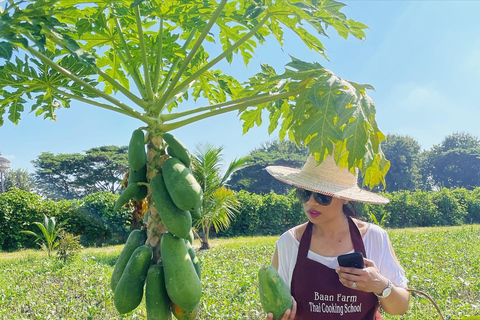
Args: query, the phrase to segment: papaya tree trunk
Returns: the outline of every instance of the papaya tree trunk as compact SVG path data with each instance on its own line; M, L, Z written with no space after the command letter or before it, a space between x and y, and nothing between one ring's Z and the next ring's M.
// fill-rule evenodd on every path
M161 221L157 208L155 207L153 197L149 188L147 197L148 207L148 218L146 222L147 230L147 236L146 245L147 245L153 248L153 263L158 264L160 261L161 256L160 243L162 235L168 231L165 226ZM159 133L154 130L147 130L147 177L148 181L154 178L157 174L161 173L161 169L165 161L168 157L165 152L163 141Z

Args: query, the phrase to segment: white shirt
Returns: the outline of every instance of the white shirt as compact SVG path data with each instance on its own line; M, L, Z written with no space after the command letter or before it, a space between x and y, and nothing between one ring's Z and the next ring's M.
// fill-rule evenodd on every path
M368 260L373 260L380 273L391 281L396 286L406 288L408 281L405 276L405 272L392 252L390 241L387 232L379 226L370 223L365 234L362 238L364 243L366 253ZM290 289L293 272L296 262L300 242L295 238L294 227L281 235L276 243L276 247L278 258L278 272ZM334 269L338 266L337 257L323 256L309 250L307 257L312 260L319 262L332 269Z

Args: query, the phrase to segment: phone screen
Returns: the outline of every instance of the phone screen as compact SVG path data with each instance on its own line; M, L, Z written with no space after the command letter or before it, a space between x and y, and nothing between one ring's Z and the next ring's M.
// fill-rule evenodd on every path
M363 269L364 268L364 264L363 255L361 252L356 252L352 253L338 256L337 260L338 260L339 265L343 267L350 267Z

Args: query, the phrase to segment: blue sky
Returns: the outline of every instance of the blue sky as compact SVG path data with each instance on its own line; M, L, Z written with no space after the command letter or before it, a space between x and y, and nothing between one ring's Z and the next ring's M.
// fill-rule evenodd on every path
M340 38L333 29L329 31L330 39L322 38L329 61L307 48L295 38L289 37L282 50L274 40L261 47L246 69L241 63L240 58L234 59L234 66L221 65L226 71L242 79L258 71L260 62L274 66L280 74L289 60L289 54L306 61L316 61L346 80L374 85L375 90L368 93L375 101L378 124L383 133L408 135L417 140L423 149L430 149L433 145L441 143L445 136L457 132L466 132L478 137L480 133L480 110L476 96L480 82L480 24L478 20L480 1L386 1L344 1L348 6L343 11L348 17L364 23L368 26L366 42ZM25 168L33 172L31 161L43 152L64 153L82 152L96 146L107 145L127 145L132 131L143 124L138 121L84 104L73 102L71 108L58 110L56 122L25 113L16 127L5 116L5 124L0 129L0 153L11 161L12 168ZM245 155L265 142L275 139L276 135L268 136L266 123L242 136L242 125L235 113L215 117L172 132L192 150L197 143L207 142L224 147L225 161Z

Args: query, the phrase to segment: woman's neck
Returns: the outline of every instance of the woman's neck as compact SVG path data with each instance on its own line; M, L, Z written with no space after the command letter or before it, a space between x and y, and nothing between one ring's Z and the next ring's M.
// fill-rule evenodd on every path
M313 224L313 235L316 236L328 238L333 239L337 238L342 235L349 231L349 227L347 218L343 212L335 216L331 219L321 223Z

